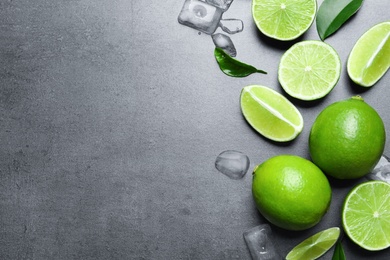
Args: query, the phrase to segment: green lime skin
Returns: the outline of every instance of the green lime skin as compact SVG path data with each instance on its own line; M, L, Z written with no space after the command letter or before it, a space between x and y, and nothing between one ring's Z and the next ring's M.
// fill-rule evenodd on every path
M349 99L336 102L325 108L317 117L311 129L309 139L309 148L312 161L328 175L338 179L354 179L362 177L372 170L379 160L384 150L386 135L384 124L378 113L359 96L356 96Z
M330 185L324 173L314 164L310 161L301 157L293 155L278 155L267 160L255 168L253 173L252 194L258 210L269 222L279 227L289 230L303 230L318 224L330 206L332 194Z

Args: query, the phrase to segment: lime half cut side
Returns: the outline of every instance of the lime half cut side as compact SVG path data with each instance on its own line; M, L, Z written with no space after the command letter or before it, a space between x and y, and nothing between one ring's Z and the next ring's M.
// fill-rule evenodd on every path
M303 260L301 259L309 260L313 260L318 258L327 252L336 242L339 237L340 233L340 229L337 227L334 227L327 229L317 233L314 235L308 238L299 244L290 251L286 257L286 260Z
M390 247L390 184L382 181L369 181L358 185L348 194L345 200L342 213L342 221L344 230L351 240L364 249L372 251L378 251Z
M289 100L279 93L272 89L264 86L256 85L252 85L242 88L240 99L241 110L248 123L259 133L265 137L274 141L280 142L284 142L292 140L297 137L303 128L303 118L298 110Z
M260 31L267 36L274 39L286 41L296 39L309 29L315 17L317 9L317 4L316 0L252 0L252 15L255 23Z
M341 64L339 56L335 50L328 44L321 41L308 40L306 41L298 42L288 49L283 55L280 62L278 72L278 78L281 85L286 92L293 97L302 100L315 100L323 97L329 93L335 86L340 78L341 70Z
M390 66L390 21L385 21L387 22L380 23L374 26L364 33L357 41L352 49L348 58L347 67L348 74L352 81L361 86L366 87L372 87L386 72Z

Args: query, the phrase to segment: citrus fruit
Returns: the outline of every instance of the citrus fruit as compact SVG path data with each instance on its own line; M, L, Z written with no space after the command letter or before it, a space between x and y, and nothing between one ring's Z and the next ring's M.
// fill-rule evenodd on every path
M318 258L328 251L336 242L340 234L340 229L337 227L334 227L327 229L317 233L310 237L306 239L302 242L293 248L286 256L286 260L300 260L304 259L308 260L311 259L313 260Z
M362 177L372 170L379 160L383 152L385 143L386 136L384 125L382 120L378 113L359 96L356 96L351 98L333 103L324 109L315 120L311 129L309 139L309 148L312 161L325 173L339 179L352 179Z
M331 188L326 177L320 169L310 161L301 157L293 155L278 155L267 160L261 164L255 167L253 174L252 192L254 200L259 211L269 222L279 227L289 230L302 230L307 229L317 224L328 210L331 200Z
M275 39L284 41L296 39L309 29L315 17L317 9L317 5L316 0L288 0L290 1L282 0L252 0L252 15L256 25L261 32L267 36Z
M390 21L386 21L373 26L360 37L352 49L348 58L347 67L348 74L352 80L357 84L366 87L372 87L386 72L390 66Z
M351 239L353 241L361 247L371 251L378 251L390 247L390 184L382 181L369 181L357 185L347 196L345 200L342 212L342 219L343 227L346 233Z
M241 110L248 123L258 132L269 139L280 142L289 141L295 138L303 129L303 119L300 113L295 106L282 95L268 87L256 85L251 85L243 88L241 92L240 100Z
M303 100L315 100L323 97L331 91L337 83L340 77L341 69L341 64L339 56L335 50L325 42L309 40L296 43L285 52L282 57L279 65L278 74L278 78L281 85L286 92L293 97Z

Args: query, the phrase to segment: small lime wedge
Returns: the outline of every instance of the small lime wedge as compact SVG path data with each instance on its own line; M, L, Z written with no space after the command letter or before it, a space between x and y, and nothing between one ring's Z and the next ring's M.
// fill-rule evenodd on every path
M329 93L335 86L340 78L341 68L341 64L339 56L335 50L329 45L321 41L307 40L309 41L302 41L295 44L284 53L279 64L278 77L280 84L287 93L293 97L303 100L315 100L323 97Z
M364 87L372 87L386 72L390 66L390 21L386 21L378 24L372 27L361 36L355 44L350 53L347 64L347 69L349 77L357 84Z
M390 184L382 181L369 181L357 185L347 196L344 203L342 214L343 227L346 233L351 239L353 241L361 247L367 250L376 251L390 247Z
M269 139L280 142L290 141L299 135L303 128L303 119L297 108L281 94L267 87L256 85L252 85L242 88L240 99L241 110L248 123L258 132Z
M340 234L340 229L337 227L333 227L322 231L308 238L299 244L290 251L286 257L286 260L303 260L301 259L309 260L313 260L318 258L327 252L336 242Z
M252 0L252 15L256 25L261 32L267 36L275 39L284 41L296 39L309 29L315 17L317 9L317 4L316 0L288 0L290 1L282 0Z

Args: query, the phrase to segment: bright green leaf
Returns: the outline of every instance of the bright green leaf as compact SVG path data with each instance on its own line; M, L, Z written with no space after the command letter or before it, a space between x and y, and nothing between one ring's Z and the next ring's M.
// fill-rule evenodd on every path
M250 65L241 62L231 57L227 54L220 48L216 48L214 52L215 57L218 63L220 68L226 75L234 77L245 77L251 74L256 72L260 73L267 74L267 72L258 69Z
M342 245L340 239L336 244L334 252L332 259L333 260L346 260L346 259Z
M358 11L362 4L364 0L324 0L318 10L316 20L317 30L320 37L323 40L329 36L337 31L350 17Z

